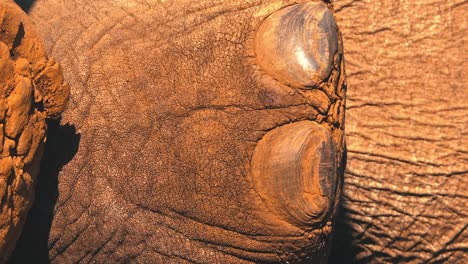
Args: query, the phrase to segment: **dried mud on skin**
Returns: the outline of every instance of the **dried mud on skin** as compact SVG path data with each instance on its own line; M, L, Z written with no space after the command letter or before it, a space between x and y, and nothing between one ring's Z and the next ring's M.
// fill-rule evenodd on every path
M34 190L46 134L46 119L58 117L63 110L68 100L69 88L64 82L59 65L53 59L48 59L43 48L42 43L33 31L26 15L17 6L7 1L0 1L0 154L0 263L5 262L13 249L16 241L19 237L29 209L34 201Z

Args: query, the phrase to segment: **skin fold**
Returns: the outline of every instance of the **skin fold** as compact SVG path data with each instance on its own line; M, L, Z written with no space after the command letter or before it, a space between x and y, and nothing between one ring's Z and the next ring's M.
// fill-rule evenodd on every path
M464 87L466 73L465 22L466 5L461 1L338 0L328 4L343 35L348 81L344 79L344 60L335 61L334 82L327 89L311 91L258 61L255 55L255 33L266 18L283 9L301 1L81 1L39 0L28 6L28 13L44 41L46 50L62 64L64 76L72 90L69 104L60 122L50 122L35 203L12 259L13 264L33 259L40 262L66 263L85 262L203 263L294 262L316 263L329 257L331 263L466 263L466 178L467 170L466 95ZM281 154L283 146L273 144L285 135L274 131L288 131L287 123L314 122L331 133L306 132L327 143L330 135L336 148L335 162L339 172L347 159L342 206L338 207L338 198L324 221L302 226L302 217L289 207L278 207L279 196L267 191L277 185L257 190L267 182L261 172L257 182L252 169L270 170L278 164L257 165L265 150ZM342 140L344 129L344 94L346 83L349 88L346 119L347 153ZM337 181L336 195L340 197L341 183ZM331 232L334 245L329 253ZM324 157L330 156L331 150L322 152ZM332 220L339 208L337 223Z

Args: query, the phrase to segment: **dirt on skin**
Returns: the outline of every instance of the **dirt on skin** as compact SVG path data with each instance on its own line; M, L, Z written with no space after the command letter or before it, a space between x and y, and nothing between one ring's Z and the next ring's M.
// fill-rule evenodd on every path
M19 237L29 209L34 201L34 189L39 168L39 162L41 157L46 134L46 119L59 116L67 103L69 92L69 86L64 83L60 67L54 60L47 57L40 39L32 29L26 14L14 4L7 1L0 1L0 141L0 253L0 263L5 262L13 249L16 241Z

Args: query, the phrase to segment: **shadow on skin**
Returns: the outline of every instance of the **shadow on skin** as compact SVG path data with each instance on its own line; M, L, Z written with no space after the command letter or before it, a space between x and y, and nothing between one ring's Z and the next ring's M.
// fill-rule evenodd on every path
M331 252L329 262L331 264L351 264L358 263L356 260L356 253L354 248L352 244L352 227L348 219L346 208L343 207L343 205L340 205L337 218L337 223L335 229Z
M16 4L17 4L22 8L24 12L28 13L30 9L31 8L35 1L33 0L15 0Z
M38 183L36 190L35 201L28 215L22 234L10 259L9 263L49 263L48 245L49 235L53 217L55 206L58 196L58 176L63 166L70 162L78 151L80 140L80 136L73 125L60 125L60 120L50 120L48 123L47 140L41 164L40 172L38 176Z
M356 253L353 247L352 243L353 239L352 234L352 226L350 222L347 211L343 204L344 204L344 197L341 197L342 200L338 209L336 222L329 261L330 264L352 264L357 263L356 258ZM347 150L345 146L342 166L341 164L340 171L341 175L344 175L344 169L346 168L347 156ZM345 188L345 184L343 179L343 186L343 190Z

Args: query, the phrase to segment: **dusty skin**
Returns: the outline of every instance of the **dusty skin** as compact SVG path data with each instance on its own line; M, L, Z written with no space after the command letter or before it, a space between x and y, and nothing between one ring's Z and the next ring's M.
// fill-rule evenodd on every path
M12 259L12 263L37 262L67 263L84 262L104 263L115 262L179 263L324 262L328 254L332 263L466 263L467 143L466 44L465 0L337 0L327 5L343 35L344 52L341 39L332 60L325 51L333 51L333 23L316 23L315 18L327 13L299 3L317 3L321 1L189 1L179 0L157 1L86 1L39 0L25 6L47 49L63 66L64 75L72 89L71 100L61 122L53 130L47 144L35 203ZM302 39L309 31L288 18L303 15L300 10L318 10L302 17L315 25L323 52L280 53L308 45ZM340 194L343 163L344 93L347 81L348 85L346 124L348 161L342 203L335 226L334 218ZM285 35L296 41L270 45L278 36ZM342 53L346 58L347 78L345 82ZM329 78L322 82L330 66L327 61L333 65ZM332 251L328 253L331 232L334 236ZM293 30L284 30L283 25L296 25ZM286 164L277 161L290 157Z
M0 103L0 145L1 149L0 172L0 263L5 262L12 251L16 242L19 237L29 209L34 201L34 193L47 127L45 122L47 118L58 117L65 107L69 93L69 87L64 83L60 68L55 61L47 58L42 42L33 30L28 17L18 6L11 2L0 1L0 82L1 86Z
M54 209L48 239L55 245L31 258L43 245L34 246L27 254L16 253L12 262L31 261L62 263L87 262L113 262L178 263L183 262L228 263L267 262L326 262L329 255L331 236L343 178L345 83L343 51L340 35L330 6L320 1L296 4L291 1L278 4L215 2L167 2L168 6L154 3L151 7L131 2L101 1L95 6L46 1L34 3L33 8L44 8L47 23L64 19L63 25L48 25L59 34L43 35L46 44L53 43L62 54L54 54L64 66L63 71L72 88L70 104L63 114L63 124L73 125L80 136L78 151L68 164L59 169L57 205L39 207L36 213ZM303 53L276 54L276 61L257 55L273 49L288 50L292 46ZM303 67L307 74L297 75L292 70L285 81L279 73L285 62L296 69ZM26 243L39 242L41 229L27 227L24 236L31 235ZM90 10L98 11L110 20L98 27ZM271 36L264 30L257 32L262 23L276 25ZM46 157L41 172L47 171L56 161ZM39 188L54 175L43 172ZM46 154L68 151L65 144L54 151L46 150ZM272 47L274 40L291 39ZM37 29L43 29L41 20L35 20ZM97 31L88 34L81 26ZM31 223L44 223L31 216ZM291 38L281 35L291 30ZM82 50L75 50L76 45L84 45ZM20 243L17 253L26 247ZM40 205L43 199L39 196L36 204ZM59 40L71 41L65 46ZM57 139L50 137L50 146ZM293 175L285 172L298 171Z
M466 207L468 203L468 96L467 89L468 77L467 26L466 17L468 6L465 0L336 0L334 4L337 22L343 33L348 83L346 122L347 162L342 213L335 231L336 263L345 263L352 258L364 263L468 263L468 219Z

